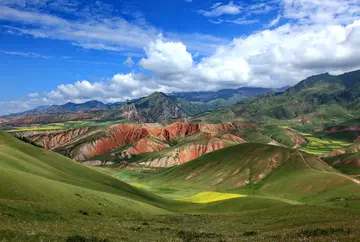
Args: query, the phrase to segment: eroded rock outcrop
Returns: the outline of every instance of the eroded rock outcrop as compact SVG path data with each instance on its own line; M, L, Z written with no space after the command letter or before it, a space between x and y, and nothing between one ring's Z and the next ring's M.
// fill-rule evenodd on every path
M142 162L141 165L153 167L170 167L183 164L189 161L197 158L205 154L230 146L232 144L222 139L218 138L212 138L208 140L207 144L190 144L184 147L176 149L170 152L165 155L159 157L145 162ZM241 139L236 143L240 144L246 142Z
M121 124L117 125L113 125L105 132L103 136L95 140L82 144L77 147L77 152L73 152L72 155L73 158L80 161L90 159L93 157L106 153L115 149L126 145L131 144L149 135L148 131L139 125L133 124Z
M70 157L78 161L88 161L106 153L114 159L118 158L118 154L125 151L132 156L147 153L169 149L163 156L152 160L151 163L143 163L147 165L159 167L167 167L181 164L205 154L234 144L238 144L247 142L239 136L247 129L256 129L256 126L248 124L244 125L231 123L213 124L183 123L177 122L170 125L164 126L157 124L118 124L105 127L80 128L61 131L52 131L29 133L22 133L20 134L46 149L51 149ZM193 140L174 150L170 148L188 137L195 137ZM206 143L195 141L200 139L207 140ZM122 157L126 160L131 159Z
M144 139L141 139L132 147L127 150L130 154L135 155L141 154L144 153L148 153L156 151L159 151L170 147L169 144L163 143L164 142L155 141L151 139L147 138L142 138Z
M90 129L86 127L84 128L72 129L64 131L31 131L19 132L15 133L15 136L20 137L26 137L30 139L36 144L49 150L55 149L64 145L74 143L78 139L84 134L89 134Z

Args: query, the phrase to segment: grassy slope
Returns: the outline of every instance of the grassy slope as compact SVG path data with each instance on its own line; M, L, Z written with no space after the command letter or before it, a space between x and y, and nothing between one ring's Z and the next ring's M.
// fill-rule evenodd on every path
M103 209L103 206L110 207L122 207L124 210L153 213L162 213L190 211L196 212L199 209L204 209L205 205L201 205L197 206L190 203L180 202L163 198L155 195L144 190L136 188L105 174L84 166L53 152L41 149L22 142L11 136L4 133L0 133L0 168L1 194L0 198L6 203L13 200L52 204L54 206L60 206L72 210L78 209L99 210Z
M86 167L80 165L53 152L48 152L21 142L8 135L0 133L0 241L101 241L106 238L112 241L137 241L145 239L149 241L218 241L222 240L243 241L249 239L267 241L298 241L302 239L324 241L335 240L350 241L360 235L358 223L359 210L310 206L290 206L276 200L253 196L232 199L199 205L168 201L136 188ZM198 212L198 216L182 214L173 215L159 207L159 204L190 213ZM78 240L69 240L78 234ZM231 214L207 214L215 212Z
M360 151L359 153L360 147L360 142L355 142L355 143L337 150L336 152L327 154L327 155L328 156L323 158L325 162L326 162L330 165L343 172L344 173L356 176L356 177L360 178ZM335 155L338 154L340 155Z
M164 212L163 209L157 208L151 205L163 202L161 198L133 187L123 182L83 166L73 161L58 154L38 148L22 142L7 134L0 133L0 167L1 195L1 199L10 200L22 200L35 202L48 203L64 206L70 208L73 206L77 207L81 206L91 208L98 208L107 203L133 210L156 212Z
M331 157L327 157L323 158L325 162L326 162L330 165L334 166L337 169L344 173L351 175L355 175L360 178L360 167L358 162L355 162L360 160L360 152L355 152L357 153L347 153Z
M180 166L155 172L134 173L134 172L121 171L118 176L123 177L127 175L124 179L136 181L158 189L159 187L166 188L174 188L188 190L194 189L197 190L236 192L243 194L250 194L254 196L261 196L273 198L286 201L289 200L301 202L320 203L328 203L329 200L341 197L357 197L360 190L360 185L355 183L352 179L340 173L315 157L295 150L280 147L258 144L243 144L222 149L203 156L197 159ZM263 172L272 169L267 175ZM243 187L244 183L249 183L249 185ZM275 163L279 166L274 168ZM261 175L266 178L260 179Z
M359 82L360 71L356 71L338 76L334 76L325 74L309 77L283 93L279 95L272 95L266 94L259 98L249 99L238 105L236 105L231 109L237 114L249 114L258 116L263 115L280 119L289 119L310 113L316 113L329 118L338 117L351 117L352 113L347 109L357 110L357 102L356 98L359 92Z

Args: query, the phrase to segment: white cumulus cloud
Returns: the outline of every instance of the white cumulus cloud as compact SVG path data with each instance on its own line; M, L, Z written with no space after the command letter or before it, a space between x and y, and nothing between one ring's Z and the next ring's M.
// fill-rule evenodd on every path
M233 3L233 1L231 1L227 4L217 3L212 6L210 10L199 10L198 12L203 15L209 17L218 17L222 15L236 15L240 13L241 12L241 8L240 6Z
M360 68L360 20L356 20L347 25L295 25L287 24L271 30L265 30L246 37L235 38L230 45L219 46L216 52L212 56L202 58L196 63L183 43L163 40L161 37L157 40L149 43L145 49L146 57L140 60L140 65L151 74L122 73L116 74L107 82L90 82L86 80L78 81L73 84L60 85L54 90L47 93L48 102L57 103L63 103L69 101L80 102L95 99L105 102L111 102L122 101L148 95L156 91L166 92L181 91L215 90L223 88L236 88L240 86L265 87L281 87L287 85L294 85L299 81L311 75L326 72L338 74Z
M165 42L161 39L159 39L154 42L150 42L148 46L145 49L147 57L140 60L140 65L144 68L149 70L152 72L161 76L164 76L176 74L188 71L192 68L193 62L192 55L187 51L186 47L183 43L179 42Z

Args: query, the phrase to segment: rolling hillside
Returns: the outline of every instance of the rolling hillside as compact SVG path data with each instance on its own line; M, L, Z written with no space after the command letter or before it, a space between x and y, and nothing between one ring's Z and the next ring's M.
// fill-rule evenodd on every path
M324 159L328 164L345 173L353 176L357 178L360 178L360 142L358 141L349 146L333 150L324 157Z
M161 198L155 196L133 187L125 183L81 165L71 160L56 153L42 149L20 141L8 134L0 133L0 161L1 201L10 204L14 201L23 201L32 202L39 205L45 203L70 209L78 208L81 209L100 210L108 205L122 207L126 210L133 211L143 211L164 212L164 210L149 204L155 204L157 199L161 205Z
M139 212L153 214L170 214L176 212L194 212L206 208L207 204L197 206L187 203L166 199L130 185L115 178L80 164L57 153L39 148L21 141L6 133L0 133L0 180L2 185L0 188L0 206L11 206L15 203L29 203L35 206L51 206L57 209L75 213L79 210L87 211L91 213L119 209L125 213ZM283 204L275 201L271 203L277 206ZM237 204L241 207L242 201Z
M360 84L360 71L356 71L337 76L334 76L327 73L310 77L304 80L282 93L271 93L265 94L259 97L252 98L245 100L241 103L233 106L231 110L238 115L253 116L261 116L263 115L280 119L291 119L309 113L316 113L320 115L331 117L337 116L350 118L352 114L356 114L360 103L359 100L360 94L359 90Z
M245 154L250 151L245 149L240 145L218 151L178 167L160 171L155 175L142 173L151 184L159 184L157 191L168 194L173 192L170 188L164 188L161 181L180 190L175 199L167 199L150 193L147 188L136 188L114 178L84 166L58 154L25 143L5 133L0 133L0 236L2 241L137 241L145 237L151 241L181 241L258 240L269 241L281 239L285 236L288 240L297 240L301 238L320 238L324 240L351 238L360 234L355 222L358 217L355 203L350 201L350 209L343 209L344 202L338 200L328 203L341 208L301 205L302 201L288 200L289 195L294 199L294 191L288 191L289 187L276 187L277 195L272 191L263 191L251 194L252 189L234 189L224 192L227 188L233 188L235 183L230 179L226 179L217 186L208 176L216 172L234 173L234 169L252 167L255 172L251 177L251 182L259 180L258 186L263 184L259 175L262 171L268 171L268 164L274 164L271 159L275 148L271 146L261 157L270 159L263 162L242 165L228 158L233 156L240 161L239 149ZM332 170L314 161L308 161L312 168L324 170L314 173L314 179L331 178L331 182L336 181L332 186L326 183L330 193L335 190L338 196L347 197L359 192L346 178L333 173L324 173ZM286 168L286 160L279 159L279 173L283 169L292 174L297 172L292 165ZM306 166L299 164L297 168L301 173L308 174ZM184 175L194 174L186 168L194 169L197 174L185 181ZM241 183L243 171L233 174ZM299 186L293 189L301 192L304 181L300 179ZM279 174L270 181L275 185L277 179L286 176ZM287 158L286 149L278 158ZM216 187L222 187L220 192L210 191ZM333 195L325 192L326 200ZM217 162L209 161L212 156ZM256 148L265 148L256 144ZM307 194L313 194L314 188ZM279 222L274 222L273 218L277 218ZM174 176L173 181L168 175ZM342 184L342 189L336 186Z
M156 172L130 172L128 178L152 187L160 187L176 189L194 189L212 191L221 191L234 192L289 200L300 202L304 202L325 204L337 199L343 198L350 199L359 199L360 186L360 182L337 171L316 157L299 151L281 147L251 143L228 147L203 156L190 162L179 166ZM123 176L121 171L118 176ZM355 202L358 207L360 202Z

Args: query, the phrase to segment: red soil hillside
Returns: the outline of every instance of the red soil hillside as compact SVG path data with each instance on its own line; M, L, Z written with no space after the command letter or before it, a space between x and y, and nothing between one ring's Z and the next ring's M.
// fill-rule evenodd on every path
M159 154L154 158L148 159L139 163L144 166L155 167L170 167L183 164L187 162L197 158L205 154L227 147L232 145L237 144L245 143L245 141L239 137L233 141L227 138L221 138L211 137L204 140L191 142L184 144L177 148L171 148ZM237 136L229 135L235 137Z
M15 135L24 137L46 149L50 149L66 155L78 161L86 161L105 154L110 153L115 157L117 152L121 152L125 150L132 155L136 155L169 149L173 145L189 137L195 137L190 146L189 144L176 151L176 159L172 159L171 164L179 164L183 163L207 153L235 144L243 143L246 141L240 137L247 129L256 129L256 125L245 125L229 123L215 124L208 124L186 123L177 122L167 126L144 124L119 124L98 128L81 128L62 131L44 132L39 131L33 132L20 132ZM199 144L193 143L198 139L202 139L203 143Z
M59 132L60 131L47 131L39 133L40 132L34 131L28 131L16 133L16 135L23 136L28 136L32 137L32 141L48 150L56 149L57 148L66 145L74 143L77 140L83 136L81 135L87 134L90 132L90 128L84 127L86 128L81 128L68 130Z
M181 151L179 156L179 160L181 164L194 159L200 157L200 156L213 151L227 147L229 144L222 140L218 138L213 138L205 145L190 145L189 148Z
M159 151L171 147L167 144L166 144L155 141L148 138L145 138L141 139L132 147L127 150L130 154L134 155L138 155L144 153L150 153L155 151Z
M8 121L7 119L0 118L0 124L5 123L9 122Z

